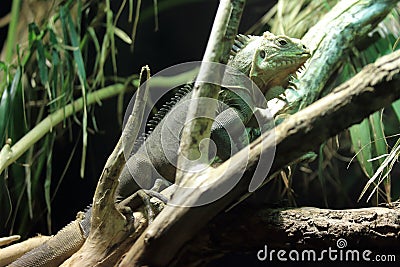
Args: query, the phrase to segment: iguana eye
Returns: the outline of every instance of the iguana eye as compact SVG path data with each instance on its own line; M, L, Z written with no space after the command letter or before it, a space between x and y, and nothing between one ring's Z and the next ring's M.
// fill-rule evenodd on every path
M260 52L260 56L263 60L265 58L266 54L264 50L261 50Z
M288 42L284 39L279 39L278 42L281 46L284 46L288 44Z

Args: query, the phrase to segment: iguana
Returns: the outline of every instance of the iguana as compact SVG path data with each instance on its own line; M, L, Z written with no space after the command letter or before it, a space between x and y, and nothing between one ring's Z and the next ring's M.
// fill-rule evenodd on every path
M285 88L288 84L291 75L295 74L310 56L310 52L300 40L281 35L277 36L269 32L265 32L262 36L256 36L238 35L232 48L228 65L244 73L267 95L269 91L275 88ZM166 120L168 113L164 110L153 123L156 127L146 138L128 161L129 168L124 167L119 178L119 185L116 198L117 202L126 198L141 188L152 188L156 171L173 184L175 177L175 165L177 150L171 164L171 158L167 159L162 148L161 133L163 126L171 129L171 135L166 138L177 138L172 133L185 122L186 113L182 112L178 114L174 113L174 120ZM91 210L89 209L82 218L76 220L67 225L48 241L44 244L32 250L8 266L57 266L74 253L83 245L90 229ZM212 128L211 137L220 149L218 156L223 159L229 156L222 148L231 142L224 128L239 123L247 125L250 121L254 111L257 107L250 91L237 93L222 88L219 99L231 107L217 114ZM171 110L179 102L190 97L190 86L184 86L180 93L182 97L175 98L170 102ZM267 98L276 97L277 93ZM146 180L140 179L146 176ZM140 185L134 181L139 181Z

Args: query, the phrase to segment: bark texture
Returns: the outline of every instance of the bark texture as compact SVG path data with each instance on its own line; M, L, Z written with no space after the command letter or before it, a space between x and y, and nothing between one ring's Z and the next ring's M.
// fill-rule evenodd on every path
M319 250L331 247L336 249L338 240L345 239L347 243L346 248L359 250L368 249L374 252L381 252L399 254L400 236L400 210L396 208L385 208L381 207L343 210L320 209L311 207L270 209L263 207L244 205L226 214L217 217L201 231L191 241L180 255L180 260L175 263L179 266L200 266L227 253L236 253L251 252L256 259L256 252L263 249L266 244L270 250L289 249L314 249Z

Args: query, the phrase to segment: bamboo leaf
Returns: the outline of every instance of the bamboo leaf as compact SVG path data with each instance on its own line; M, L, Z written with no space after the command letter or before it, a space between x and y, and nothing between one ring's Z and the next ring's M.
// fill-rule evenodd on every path
M369 121L368 119L364 119L360 124L355 125L350 128L350 131L352 143L354 149L357 154L356 156L364 172L368 177L372 177L374 173L372 163L367 160L372 159L371 142L371 138L370 134Z
M92 40L95 47L96 53L98 55L100 55L101 51L100 44L95 32L94 28L93 27L89 27L88 30L88 32ZM93 68L93 72L96 72L98 68L99 64L99 57L97 57L96 56L95 61Z
M328 207L327 193L326 186L326 179L324 175L324 167L323 169L324 155L323 151L326 144L324 143L320 145L319 154L318 160L319 158L318 167L318 178L320 182L322 190L323 197L325 206Z
M79 39L80 39L76 31L75 26L69 13L65 14L67 15L68 30L71 43L74 49L73 50L73 54L75 62L77 67L78 73L78 75L82 81L80 81L86 83L86 73L84 65L83 59L80 48L79 47Z
M391 105L395 113L398 120L399 122L400 120L400 99L392 103L392 105Z
M381 180L386 178L389 173L390 172L387 172L382 176L384 169L387 168L391 170L395 163L396 163L400 153L400 138L393 147L392 151L388 155L375 173L368 181L361 193L359 199L360 200L366 192L372 183L376 183L376 179L377 179L379 175L381 178L380 182ZM378 189L379 181L372 191L368 199L369 200L372 195Z
M5 140L9 123L13 113L11 109L12 108L12 104L15 98L15 96L17 92L21 77L21 70L22 69L18 68L14 76L13 80L9 89L4 91L0 102L0 140Z
M113 69L115 74L117 73L117 69L116 56L117 52L115 47L114 28L115 28L113 22L113 13L111 9L110 2L109 0L106 1L107 5L106 20L107 30L106 35L110 36L109 37L111 50L111 57Z
M74 49L73 53L75 61L78 71L78 76L81 84L82 92L82 98L84 103L82 124L83 136L82 154L81 165L80 175L83 179L84 175L85 163L86 159L87 143L87 102L86 95L87 87L86 74L82 56L81 51L79 48L79 37L76 31L71 17L68 12L67 17L69 36L72 44L75 49Z
M383 127L382 116L383 111L379 111L374 113L370 116L370 120L374 141L376 153L378 157L378 161L381 166L384 161L384 157L379 157L380 156L387 156L388 150L388 145L385 136ZM386 199L389 204L391 201L391 180L390 173L391 169L387 167L384 171L387 173L384 185L385 187Z
M7 117L9 105L10 100L10 96L7 90L5 90L2 95L0 99L0 142L6 141L5 140L5 136L7 124ZM8 73L8 69L6 65L2 62L0 62L0 70L4 72L3 78L5 76L7 80Z
M370 116L370 124L371 122L372 131L374 139L374 143L376 151L377 156L384 155L388 153L387 145L385 136L383 128L383 123L381 118L382 112L383 111L379 111L374 113ZM381 164L383 163L383 159L379 159L379 163Z
M123 41L128 44L132 44L132 41L130 37L125 32L120 29L116 27L114 27L114 31L115 35L116 35Z
M52 90L53 96L53 101L55 102L58 100L55 100L61 97L57 95L56 89L58 88L58 81L63 78L61 78L63 74L60 70L60 66L61 62L60 57L57 50L55 48L58 44L57 39L55 33L51 29L50 34L50 41L52 46L51 51L51 55L52 61L51 59L52 65L52 80L51 78L52 83L52 87L53 91ZM51 105L51 111L56 110L57 106L54 102L54 105ZM61 95L64 96L64 94Z
M400 37L398 38L397 38L394 44L392 49L393 51L396 50L398 45L399 45L400 41Z
M154 12L154 19L155 27L155 31L158 31L159 29L158 13L158 2L157 0L153 0Z
M49 98L50 99L54 98L53 97L50 90L48 75L48 70L46 64L46 58L45 54L44 47L41 41L37 40L39 41L36 41L37 51L37 58L39 71L39 75L42 83L45 87L47 91Z

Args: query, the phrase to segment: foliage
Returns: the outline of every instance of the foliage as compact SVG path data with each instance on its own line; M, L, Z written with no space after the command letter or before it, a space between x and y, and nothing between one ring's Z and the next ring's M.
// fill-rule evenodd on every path
M122 84L117 82L105 88L105 83L110 83L116 77L106 78L104 70L110 58L114 63L116 54L114 36L121 37L124 41L131 43L130 37L117 27L108 1L100 3L77 1L67 1L59 6L53 8L51 16L40 25L33 22L28 26L28 43L18 43L16 47L12 44L18 37L9 34L6 45L8 51L12 48L16 49L13 56L0 63L0 70L4 78L0 88L2 93L0 105L0 136L1 144L5 144L0 155L0 169L1 179L0 196L3 214L0 223L12 231L17 215L19 220L17 232L23 232L29 221L42 212L39 195L44 194L48 226L51 230L51 202L57 190L51 193L52 175L52 154L54 141L57 135L61 135L76 122L82 128L81 177L84 176L89 122L96 130L96 121L93 103L100 103L103 99L123 93L126 88L133 87L135 75L124 79ZM95 49L98 56L94 60L94 65L88 55L89 49ZM17 14L11 21L18 21L18 12L13 12L20 7L15 3L12 14ZM104 26L101 22L105 15L106 21ZM55 183L61 184L63 176ZM64 166L68 168L70 161ZM62 128L58 125L62 121Z

